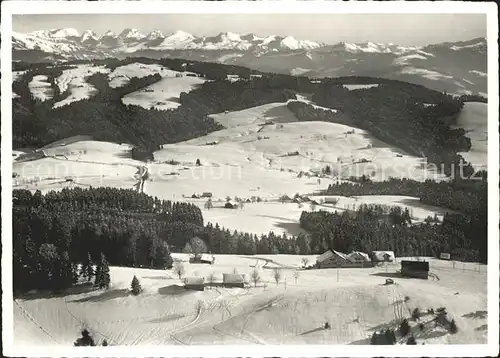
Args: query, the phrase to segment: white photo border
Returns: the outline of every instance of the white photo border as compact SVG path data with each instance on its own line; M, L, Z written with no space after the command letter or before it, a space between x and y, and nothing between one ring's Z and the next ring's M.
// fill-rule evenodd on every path
M285 8L282 1L262 2L230 1L219 2L191 1L74 1L4 1L1 5L1 86L2 102L1 143L2 227L2 324L3 355L15 357L194 357L198 356L213 357L268 356L291 357L370 357L378 356L391 357L464 357L497 356L499 351L499 274L498 270L499 264L499 175L498 64L498 9L495 2L426 1L410 2L393 2L286 1ZM187 14L212 13L243 13L261 14L304 14L345 13L424 14L428 13L485 14L487 18L488 73L488 168L488 274L488 343L473 345L362 346L348 345L286 345L180 346L163 346L53 347L13 347L12 250L12 122L12 54L11 49L12 15L31 14L152 14L168 13Z

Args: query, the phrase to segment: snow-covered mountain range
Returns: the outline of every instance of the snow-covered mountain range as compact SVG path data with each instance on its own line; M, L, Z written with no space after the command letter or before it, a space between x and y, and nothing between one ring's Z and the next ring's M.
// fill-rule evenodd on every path
M138 29L128 28L117 34L109 30L99 36L91 30L87 30L80 34L76 29L70 28L61 29L43 30L24 34L13 32L14 50L21 50L36 49L66 57L74 56L73 50L78 46L104 48L117 52L125 51L129 53L147 49L152 50L231 50L250 51L260 55L269 52L303 50L310 50L324 46L324 44L306 40L298 40L291 36L274 36L260 37L253 34L242 35L231 32L220 33L215 36L208 36L198 37L183 31L177 31L165 36L160 30L155 30L147 34L142 34Z
M440 90L444 90L455 93L486 93L487 55L487 39L480 38L459 42L450 42L420 46L403 46L391 43L385 44L375 42L326 44L308 40L297 39L291 36L241 34L230 32L224 32L214 36L198 36L182 31L166 34L158 30L143 34L137 29L127 28L119 33L108 31L100 35L88 29L82 33L72 28L41 30L28 33L13 33L13 59L31 62L98 58L109 57L143 56L155 58L166 57L173 57L238 65L264 71L313 77L360 76L383 77L417 83Z

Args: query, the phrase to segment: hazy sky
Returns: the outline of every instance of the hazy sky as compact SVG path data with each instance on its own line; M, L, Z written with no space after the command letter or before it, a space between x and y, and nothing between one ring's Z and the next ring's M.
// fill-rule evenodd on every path
M215 35L220 32L254 33L259 36L278 35L290 35L298 38L334 44L341 41L352 42L372 41L386 43L391 42L403 45L418 45L450 41L466 40L478 37L486 37L486 15L482 14L271 14L267 15L257 14L200 14L140 15L136 14L104 15L87 14L89 15L13 15L13 31L28 32L36 30L71 27L81 31L88 29L93 30L99 35L109 29L117 33L127 27L136 28L145 33L155 29L161 30L165 35L178 30L189 32L196 36Z

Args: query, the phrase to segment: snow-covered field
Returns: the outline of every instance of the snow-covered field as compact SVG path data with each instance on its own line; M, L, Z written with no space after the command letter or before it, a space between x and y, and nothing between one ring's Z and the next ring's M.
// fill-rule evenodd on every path
M186 76L181 78L173 77L167 77L149 86L143 90L134 92L123 97L123 103L129 105L137 105L146 108L154 108L160 110L165 110L174 109L180 106L180 96L181 92L189 92L206 81L204 79L197 77L190 77Z
M259 234L271 231L295 235L299 232L298 221L301 211L310 209L307 203L302 209L296 204L282 204L277 202L280 196L315 195L332 183L345 180L352 176L368 175L374 180L384 180L390 177L408 177L418 180L432 177L441 178L423 167L421 159L407 155L384 143L375 140L366 132L343 125L323 122L299 122L286 107L286 103L274 103L241 111L212 115L229 128L184 142L166 145L154 153L154 162L144 163L130 159L130 146L84 140L57 145L43 150L45 158L26 162L14 161L13 170L18 176L13 179L15 188L23 188L45 192L73 186L110 186L136 189L141 166L147 167L149 178L142 187L145 193L165 200L190 201L193 194L207 192L213 193L214 209L204 210L205 200L193 200L202 208L206 222L218 223L230 229ZM381 197L341 198L335 208L323 203L317 209L342 211L364 203L402 206L410 209L417 222L429 216L443 216L443 209L421 205L415 198L389 196ZM246 204L244 208L234 210L221 208L227 197L249 199L259 197L263 202ZM320 172L328 164L334 174L324 178ZM272 119L274 124L262 125ZM198 158L202 166L195 165Z
M348 89L349 90L353 90L366 89L379 86L379 84L366 84L362 85L354 84L344 84L343 87Z
M214 272L218 283L222 278L222 273L236 272L248 275L256 268L262 278L255 288L252 282L247 288L232 288L214 287L201 291L189 291L171 270L157 270L111 267L111 287L108 291L95 290L84 284L58 296L35 294L14 300L14 342L16 346L72 345L83 327L88 327L99 344L104 339L113 345L226 344L369 344L369 338L373 332L386 326L396 327L394 306L402 306L403 315L409 319L411 310L418 307L424 313L430 308L446 307L449 317L454 318L459 330L454 336L442 328L427 323L423 331L414 326L413 333L419 344L458 344L485 343L487 339L487 319L486 266L456 263L455 269L451 262L428 259L433 276L426 280L400 278L396 271L400 268L397 263L386 268L300 270L302 256L284 255L268 255L249 257L230 255L216 255L214 265L183 263L187 277L206 277ZM144 290L138 297L129 294L130 282L136 274ZM280 267L282 276L277 285L273 278L273 267ZM174 258L187 261L187 254L173 254ZM384 285L386 278L392 278L396 284ZM322 329L325 321L330 322L331 330ZM308 256L309 262L313 263L317 256ZM430 317L423 315L422 322L428 321ZM299 275L296 280L293 274L297 271Z
M476 169L487 168L487 136L488 132L487 125L487 103L471 102L466 102L457 121L456 127L464 128L468 133L465 135L471 139L471 148L469 152L460 153L466 161L471 162Z
M226 128L231 128L255 124L263 124L267 121L272 121L276 123L281 123L298 122L298 120L292 112L287 107L287 103L271 103L238 111L216 114L209 116Z
M103 66L83 65L79 65L74 68L68 69L63 71L63 74L56 79L56 83L58 86L61 93L62 93L69 89L70 93L68 97L61 101L55 103L53 107L55 108L67 105L73 102L80 101L89 97L96 93L95 87L85 81L87 78L97 73L107 73L110 71Z
M15 81L20 79L27 71L12 71L12 80Z
M181 92L188 92L195 88L207 80L201 78L190 72L182 72L174 71L156 64L150 64L132 63L127 65L118 67L108 76L110 80L110 87L114 88L122 86L128 83L131 77L136 77L141 78L150 75L159 74L163 79L143 89L128 94L122 98L122 102L127 105L137 105L147 109L152 108L160 110L165 110L174 109L180 106L180 96Z
M70 94L67 98L54 104L55 108L88 98L98 92L93 85L87 83L86 79L96 73L108 73L110 87L114 88L126 85L134 77L140 78L150 75L158 74L162 77L160 81L138 91L130 93L122 98L123 104L137 105L146 108L155 108L161 110L167 110L176 108L180 106L180 93L190 91L207 80L199 77L189 71L183 73L166 68L156 64L151 65L138 63L134 63L118 67L112 72L103 66L86 65L78 65L74 68L64 70L62 75L55 79L61 93L69 90ZM30 90L37 99L44 101L53 97L53 93L45 75L38 75L33 78L29 85ZM22 72L14 73L14 78L21 76ZM17 94L13 94L14 99Z
M279 202L277 198L273 198L265 202L256 202L244 203L243 208L229 209L223 207L227 200L220 198L212 200L213 208L209 209L204 208L208 199L192 199L186 198L182 200L198 205L202 211L205 223L211 222L214 226L217 222L223 228L256 234L267 234L272 231L279 235L284 234L295 236L304 231L300 227L299 222L302 211L320 210L332 212L342 212L346 210L355 210L363 204L373 205L398 206L408 208L413 222L422 222L429 216L434 217L435 214L441 221L445 212L452 212L450 210L420 203L418 198L402 196L366 196L348 197L334 196L339 201L334 205L320 200L334 197L316 196L309 197L319 203L313 207L308 201L301 204L287 202L283 203Z
M53 91L50 84L46 75L35 75L28 85L30 91L35 99L39 100L43 102L52 98L53 96Z
M19 176L13 179L13 188L18 189L40 190L45 193L51 190L57 190L67 187L79 186L88 187L109 186L127 188L133 188L138 181L138 169L145 164L126 157L131 148L130 146L111 143L92 141L81 141L70 144L44 149L45 157L37 160L20 162L14 161L13 166L13 172Z
M158 74L164 77L174 77L179 72L168 69L157 64L152 64L133 63L118 67L112 72L107 76L110 80L109 86L112 88L120 87L125 85L129 82L131 78L135 77L140 78L145 77L151 75Z
M317 122L282 122L286 120L295 121L295 117L283 105L272 104L243 111L228 113L213 115L215 119L228 128L205 136L180 143L166 145L155 153L155 161L177 160L183 164L193 163L199 158L204 167L201 169L206 172L214 166L220 172L227 168L231 172L254 170L289 172L291 176L302 172L318 172L327 165L331 167L334 176L346 178L365 174L375 180L385 180L391 177L408 177L418 180L429 178L443 178L425 167L424 159L408 155L395 148L372 137L368 132L337 123ZM230 178L238 180L245 180L246 172L242 178ZM276 123L264 125L270 119Z

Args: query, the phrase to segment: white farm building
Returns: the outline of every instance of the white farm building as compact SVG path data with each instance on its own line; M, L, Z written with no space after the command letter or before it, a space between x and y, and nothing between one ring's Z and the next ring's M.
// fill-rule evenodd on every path
M358 267L372 267L371 260L368 254L356 251L349 254L346 254L330 249L318 257L316 263L317 268L327 268Z

